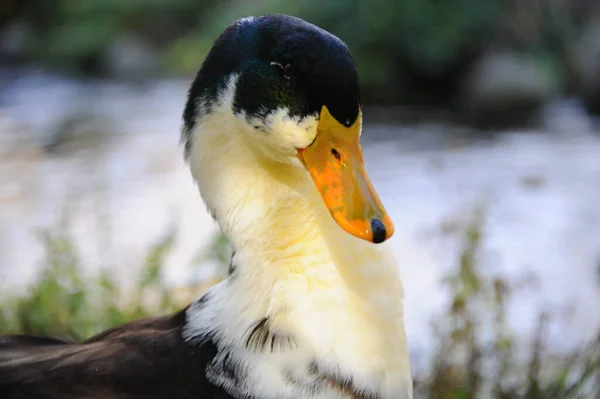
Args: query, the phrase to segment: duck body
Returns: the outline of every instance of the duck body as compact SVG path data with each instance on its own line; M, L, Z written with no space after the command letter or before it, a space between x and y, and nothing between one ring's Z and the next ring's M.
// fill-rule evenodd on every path
M412 382L403 318L403 290L395 258L385 242L393 233L393 226L365 173L359 141L362 123L358 78L349 50L339 38L298 18L279 15L243 18L230 25L215 42L189 91L182 132L186 158L205 204L234 248L228 277L191 305L175 315L133 322L105 332L80 344L17 336L0 338L0 398L26 397L67 398L168 398L309 399L412 399Z
M233 398L224 389L208 382L205 375L206 368L217 352L216 346L207 341L202 345L191 345L183 339L182 331L185 324L185 309L172 315L139 320L111 329L80 343L51 338L19 335L0 337L0 398L7 399L103 398L110 399L163 398L181 399L186 398Z

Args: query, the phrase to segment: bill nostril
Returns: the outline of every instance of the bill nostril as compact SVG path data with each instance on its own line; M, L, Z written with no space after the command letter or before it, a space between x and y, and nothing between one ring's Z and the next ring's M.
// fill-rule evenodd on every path
M386 228L380 220L374 217L371 221L371 225L373 240L373 242L377 244L382 242L385 241L387 234Z
M334 148L332 150L331 148L331 153L336 159L336 160L340 161L341 160L341 156L339 152Z

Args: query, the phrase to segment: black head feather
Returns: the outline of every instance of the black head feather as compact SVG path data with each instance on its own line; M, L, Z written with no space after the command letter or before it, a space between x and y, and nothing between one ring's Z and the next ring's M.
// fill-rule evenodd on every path
M317 115L323 105L327 106L332 115L341 123L348 125L354 123L359 114L360 100L358 77L350 51L342 41L328 32L299 18L283 15L267 15L259 17L251 17L238 20L225 29L213 45L190 89L183 117L184 121L183 137L188 152L190 133L202 113L209 113L232 73L239 74L232 108L235 113L242 113L248 118L263 118L275 109L282 107L288 110L290 116L303 118L308 115Z

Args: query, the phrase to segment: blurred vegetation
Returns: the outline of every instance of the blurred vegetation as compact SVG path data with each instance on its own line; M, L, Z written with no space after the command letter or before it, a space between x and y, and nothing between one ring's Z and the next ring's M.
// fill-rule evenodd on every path
M40 275L34 284L30 286L26 296L2 297L0 305L0 332L5 333L21 333L64 336L79 340L86 338L110 327L132 320L144 317L178 310L183 305L175 300L172 288L165 285L161 275L164 259L173 244L173 235L169 234L149 249L142 271L133 289L128 291L119 286L112 270L105 270L98 276L85 275L83 268L79 261L76 249L63 226L55 231L43 231L39 233L40 240L45 249L46 258Z
M592 38L587 43L585 38L595 36L594 29L600 27L600 4L592 0L400 0L376 0L369 2L354 0L307 1L279 0L202 0L4 0L0 10L0 38L12 44L4 46L4 56L23 62L34 62L64 70L103 75L149 78L155 75L195 73L215 38L228 24L240 17L270 13L284 13L299 16L332 32L347 42L355 56L367 102L383 103L455 106L476 65L491 52L508 51L534 64L538 74L548 76L561 93L583 95L593 111L600 87L600 47Z
M435 320L434 327L438 337L436 354L430 365L430 375L418 378L415 384L416 398L457 399L467 399L489 397L497 398L554 399L596 398L600 393L600 330L595 340L568 354L555 354L546 348L545 337L547 320L554 315L541 312L534 342L524 347L518 341L507 323L507 305L512 293L517 287L503 278L486 273L480 261L482 240L485 232L485 206L476 210L474 217L464 234L464 246L456 267L446 280L451 296L448 307L443 315Z
M430 362L428 375L415 375L415 398L466 399L483 397L537 399L545 398L580 399L597 397L600 390L600 338L569 354L556 354L546 349L544 339L545 323L550 316L542 313L535 343L521 350L506 321L506 305L512 289L511 285L500 277L487 275L478 261L485 232L485 209L480 208L464 235L464 248L455 268L446 282L451 294L448 310L437 319L434 327L437 334L436 355ZM170 233L150 248L144 266L133 291L121 289L109 270L96 278L85 275L72 242L64 228L44 232L39 235L46 252L45 266L39 279L31 286L26 296L3 298L0 307L0 333L24 333L66 336L81 340L112 326L141 317L168 313L187 305L189 299L178 299L177 288L167 286L161 277L164 260L173 244L174 236ZM204 250L199 260L219 261L225 276L230 254L229 243L219 234L210 247ZM202 295L202 288L196 288L195 296Z

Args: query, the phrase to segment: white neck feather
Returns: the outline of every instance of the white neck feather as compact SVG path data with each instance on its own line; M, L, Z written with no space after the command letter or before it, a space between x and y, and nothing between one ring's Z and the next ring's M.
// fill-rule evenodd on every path
M231 387L234 391L255 393L258 397L285 397L299 393L282 374L290 373L299 381L308 379L308 365L316 363L322 369L345 380L351 378L356 388L377 394L382 398L412 398L411 375L404 327L402 306L403 292L396 262L386 244L376 245L356 238L344 231L333 221L307 172L297 167L275 161L253 147L241 121L232 116L227 103L201 119L192 133L190 166L204 200L235 249L234 272L210 292L209 302L189 310L188 338L217 331L218 346L235 348L240 363L253 370L247 388ZM269 333L283 338L277 341L264 335L265 350L246 348L252 326L267 317ZM348 397L333 389L320 394L303 392L303 397L326 398Z

